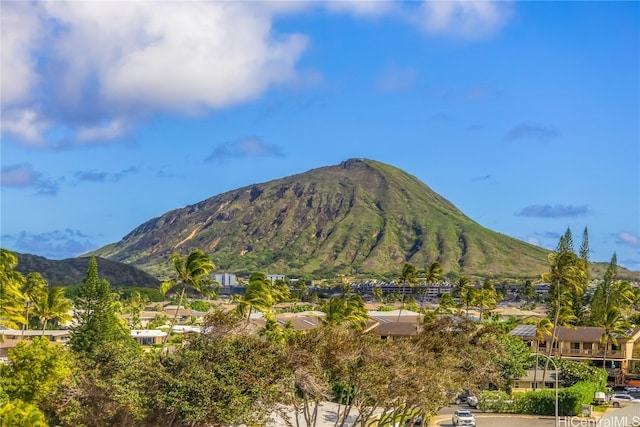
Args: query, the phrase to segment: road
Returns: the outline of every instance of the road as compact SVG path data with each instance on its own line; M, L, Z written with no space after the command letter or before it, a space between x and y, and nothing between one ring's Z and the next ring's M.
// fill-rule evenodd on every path
M545 418L529 417L513 415L510 416L506 415L480 414L476 416L476 423L477 427L552 427L556 424L554 419ZM449 427L453 426L450 416L442 420L443 416L437 416L435 425L445 427ZM564 425L560 422L561 427Z

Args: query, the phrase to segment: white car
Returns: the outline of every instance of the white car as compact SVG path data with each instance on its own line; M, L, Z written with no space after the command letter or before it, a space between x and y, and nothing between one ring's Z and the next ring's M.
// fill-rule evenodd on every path
M453 415L452 420L452 424L455 426L470 426L475 427L476 423L474 415L468 410L456 410Z
M467 397L467 401L465 402L471 407L476 408L478 404L478 399L476 396L472 395L471 395Z
M626 404L635 403L640 403L640 399L634 397L628 394L624 393L618 393L616 394L615 394L609 399L612 406L617 407L619 407Z

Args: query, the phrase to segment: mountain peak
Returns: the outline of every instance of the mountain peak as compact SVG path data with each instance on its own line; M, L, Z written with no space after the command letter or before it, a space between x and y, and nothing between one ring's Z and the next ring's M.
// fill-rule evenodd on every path
M352 158L333 166L322 167L303 173L230 191L181 209L172 210L139 226L120 241L94 252L103 257L131 264L157 275L163 275L170 267L168 259L174 251L185 252L197 248L206 251L221 270L238 273L265 270L291 275L309 274L319 277L340 274L396 274L406 261L420 269L437 260L447 272L471 275L493 275L499 272L514 276L537 277L546 267L546 252L539 248L488 230L467 217L451 203L413 176L395 167L369 159Z

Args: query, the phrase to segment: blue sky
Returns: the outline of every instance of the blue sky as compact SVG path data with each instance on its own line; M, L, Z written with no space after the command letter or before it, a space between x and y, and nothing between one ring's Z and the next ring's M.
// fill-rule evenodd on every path
M640 271L640 2L465 2L461 1L387 2L198 2L122 1L100 2L1 2L2 36L1 246L57 259L75 256L116 241L146 220L238 187L284 177L356 157L383 161L411 173L486 228L547 248L555 248L560 235L570 226L578 247L585 226L589 229L591 260L608 262L615 251L619 265Z

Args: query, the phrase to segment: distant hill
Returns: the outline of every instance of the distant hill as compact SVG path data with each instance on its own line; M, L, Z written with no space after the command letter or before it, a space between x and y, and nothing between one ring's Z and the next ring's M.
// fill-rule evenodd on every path
M404 262L412 263L420 270L433 261L439 261L447 272L488 277L538 278L547 268L547 250L490 230L471 220L450 202L413 176L393 166L367 159L351 159L337 165L318 168L304 173L241 188L221 194L187 207L170 211L137 227L120 241L92 253L114 261L130 264L161 278L170 272L169 258L174 251L184 254L197 247L208 253L221 271L241 273L259 270L290 275L309 274L318 277L332 277L338 275L382 275L397 274Z
M18 253L18 265L15 269L25 275L32 272L40 272L51 286L80 285L85 278L90 257L73 258L62 260L50 260L40 256ZM159 288L160 281L147 273L133 266L98 257L96 257L100 277L108 280L112 288L133 286L140 287Z

